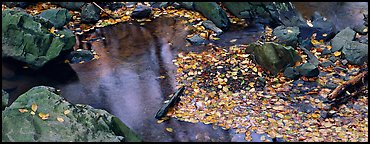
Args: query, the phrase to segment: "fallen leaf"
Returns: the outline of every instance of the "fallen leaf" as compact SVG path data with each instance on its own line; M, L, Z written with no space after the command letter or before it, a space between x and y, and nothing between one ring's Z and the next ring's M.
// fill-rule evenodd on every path
M24 112L28 112L28 110L26 109L19 109L18 108L19 112L24 113Z
M48 119L49 115L50 114L46 114L41 112L41 113L38 114L40 118L44 120Z
M30 112L31 115L35 115L35 112L33 111Z
M334 56L340 56L341 54L341 52L340 51L336 51L335 53L334 51Z
M237 41L237 39L234 39L230 40L231 43L233 43Z
M171 132L173 132L173 129L171 128L166 128L166 131Z
M56 119L60 122L64 122L64 119L60 117L59 117Z
M32 111L36 112L36 111L38 107L34 102L31 107Z
M70 110L65 110L64 113L66 116L69 112L70 114Z

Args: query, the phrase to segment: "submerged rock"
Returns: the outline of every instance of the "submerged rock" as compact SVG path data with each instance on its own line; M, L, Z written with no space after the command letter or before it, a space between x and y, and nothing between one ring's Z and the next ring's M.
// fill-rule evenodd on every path
M298 27L293 27L277 26L273 31L273 35L275 35L278 40L278 43L283 44L290 46L294 46L293 47L297 46L298 42L299 29Z
M215 25L223 30L227 30L231 24L227 16L225 11L215 2L194 2L194 7L196 11L200 12L203 16L212 21Z
M143 5L140 5L136 6L136 7L131 14L131 17L134 18L139 18L137 19L145 18L149 17L151 15L152 9L150 7Z
M11 57L15 59L29 64L31 68L37 69L43 66L44 64L58 56L62 50L71 50L76 40L72 32L68 29L64 29L53 34L49 30L53 25L49 22L43 19L36 16L35 17L23 12L10 10L4 10L2 13L2 57ZM54 35L58 34L59 36Z
M296 51L291 47L289 46L286 47L276 43L272 42L267 42L263 44L262 45L257 43L252 44L248 47L252 49L252 53L256 62L257 63L265 70L266 70L270 71L272 75L275 75L286 68L288 66L293 66L296 62L300 60L300 58Z
M223 32L221 29L216 26L213 22L209 20L206 20L202 22L202 25L207 29L209 29L213 31L218 35L221 35Z
M192 44L193 45L199 45L204 44L205 40L206 39L204 39L198 34L195 35L191 37L186 39L186 40Z
M8 141L16 142L81 142L106 142L135 141L140 141L140 139L124 124L117 118L104 110L94 108L88 105L77 104L75 105L68 102L62 97L58 93L55 88L43 86L38 86L31 89L17 98L12 104L3 111L2 116L2 142L10 142ZM37 107L32 108L32 105L36 105Z
M2 110L6 109L4 108L8 106L9 96L9 94L7 92L2 89Z
M65 25L70 21L72 17L69 13L67 9L61 8L63 9L50 9L46 10L39 14L40 17L44 18L53 24L55 28L59 29L61 28Z
M101 10L93 4L92 3L88 3L84 5L83 6L81 9L81 21L85 23L92 24L96 23L100 18L100 14Z
M301 75L309 78L313 77L317 77L319 74L320 73L318 68L316 68L318 67L310 63L305 63L301 65L296 67L296 69L300 74Z
M353 40L354 40L356 32L351 29L351 28L348 27L342 30L332 39L330 43L331 43L332 47L331 51L333 52L337 51L342 50L342 49L346 44L347 43Z

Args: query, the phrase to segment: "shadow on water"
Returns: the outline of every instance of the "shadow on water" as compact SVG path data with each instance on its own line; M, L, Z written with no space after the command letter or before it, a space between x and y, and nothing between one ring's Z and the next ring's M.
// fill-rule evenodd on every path
M244 141L244 134L235 134L234 130L225 131L220 128L200 123L195 124L179 121L173 118L158 125L154 115L161 106L163 101L167 99L169 95L176 91L176 85L175 76L176 68L172 61L179 51L203 51L209 47L203 46L198 46L184 47L187 43L185 39L188 32L180 21L175 19L162 17L154 20L143 25L133 22L132 24L126 23L121 23L116 25L98 29L90 35L95 35L105 37L105 40L96 41L88 44L83 44L89 46L96 51L100 58L96 60L82 64L66 64L50 65L38 71L34 71L22 68L23 64L18 63L11 60L3 59L2 64L2 81L3 89L10 93L10 102L14 101L16 97L25 92L34 86L41 85L53 86L61 90L62 96L73 103L77 103L88 104L96 108L104 109L115 115L142 137L144 141ZM246 44L253 42L259 38L261 28L255 27L248 27L241 30L230 30L224 33L219 41L211 42L218 46L229 46L235 44ZM253 141L259 141L260 135L252 134ZM174 129L172 133L166 131L167 126ZM239 39L234 43L229 43L233 39ZM309 9L306 14L310 14ZM299 9L301 6L296 5Z

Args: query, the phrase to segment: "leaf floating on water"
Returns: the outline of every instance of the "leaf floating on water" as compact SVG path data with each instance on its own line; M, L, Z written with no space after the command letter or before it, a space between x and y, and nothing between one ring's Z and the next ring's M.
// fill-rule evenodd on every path
M19 109L18 108L19 112L24 113L24 112L28 112L28 110L26 109Z
M234 39L230 40L231 43L233 43L237 41L237 39Z
M32 111L36 112L36 111L38 107L34 102L31 107Z
M64 119L60 117L59 117L56 119L60 122L64 122Z
M171 132L173 132L173 129L171 128L166 128L166 131Z
M66 115L70 113L70 110L65 110L64 113Z
M46 114L41 112L38 114L40 118L44 120L48 119L49 115L50 114Z

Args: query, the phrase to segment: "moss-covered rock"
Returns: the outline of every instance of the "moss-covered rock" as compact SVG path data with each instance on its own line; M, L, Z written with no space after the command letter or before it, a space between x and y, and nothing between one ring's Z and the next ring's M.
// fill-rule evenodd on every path
M194 2L193 4L196 11L200 12L202 15L210 20L218 27L224 30L227 30L231 24L224 10L215 2Z
M15 59L29 64L31 68L37 69L43 66L44 64L58 56L62 50L71 50L74 45L76 41L75 37L71 31L67 29L62 30L54 34L49 31L54 26L51 23L37 16L32 16L24 12L11 10L4 10L2 13L2 57L11 57Z
M74 105L63 99L53 87L37 86L24 93L18 98L8 107L2 112L2 141L6 142L10 141L15 142L71 142L91 142L95 141L100 142L140 141L139 137L117 118L106 111L99 109L95 109L91 106L78 104ZM37 108L32 108L32 105L37 105Z
M6 91L2 90L2 109L3 111L8 104L9 96L9 95Z
M59 29L63 27L65 25L71 20L72 16L68 11L67 9L62 8L60 9L50 9L46 10L39 14L40 17L44 18L53 24L55 28Z

